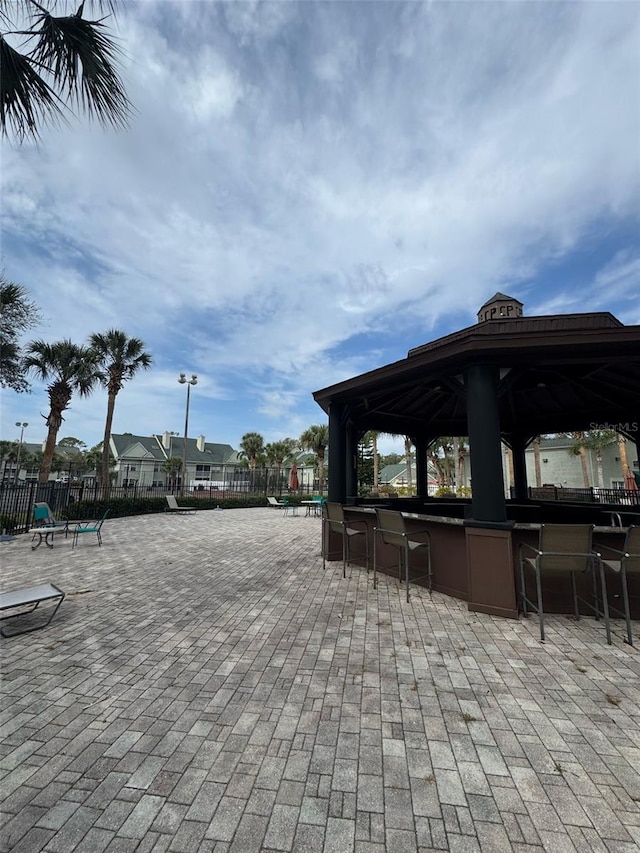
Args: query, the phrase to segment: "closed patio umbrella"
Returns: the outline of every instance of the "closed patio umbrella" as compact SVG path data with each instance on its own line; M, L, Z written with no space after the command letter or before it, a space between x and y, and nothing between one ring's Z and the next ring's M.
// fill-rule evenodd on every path
M625 489L631 491L637 491L638 487L635 476L631 469L627 467L625 474Z
M294 462L291 469L289 479L289 489L292 491L298 491L299 487L299 483L297 467Z

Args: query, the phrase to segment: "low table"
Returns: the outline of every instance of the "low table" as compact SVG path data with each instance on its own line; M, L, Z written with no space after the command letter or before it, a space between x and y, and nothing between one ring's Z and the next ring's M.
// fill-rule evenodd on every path
M33 534L33 540L38 536L38 541L31 546L33 551L41 545L43 541L48 548L53 548L53 539L54 535L64 533L65 539L69 534L73 526L83 523L81 520L70 520L62 522L57 522L53 525L49 525L42 527L35 527L30 529Z
M301 501L300 504L306 506L306 516L310 516L312 513L312 508L314 511L314 515L317 516L321 515L323 503L320 501L312 501Z
M20 609L19 612L0 616L0 622L28 614L34 611L42 601L57 601L47 621L33 627L7 633L0 624L0 636L9 637L38 630L49 625L65 596L64 592L53 584L47 583L0 594L0 613L9 610L28 607L29 609Z

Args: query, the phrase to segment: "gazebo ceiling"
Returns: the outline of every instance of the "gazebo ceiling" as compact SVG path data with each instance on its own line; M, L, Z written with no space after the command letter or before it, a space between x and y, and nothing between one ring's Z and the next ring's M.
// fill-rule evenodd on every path
M637 439L633 424L640 419L640 326L624 326L608 312L495 320L478 324L410 351L407 358L314 393L314 398L327 413L332 402L343 404L344 421L362 432L368 429L412 436L464 435L468 432L464 373L467 368L478 363L494 365L499 371L498 401L502 433L518 432L530 436L546 433L592 429L609 425L623 425L620 430Z

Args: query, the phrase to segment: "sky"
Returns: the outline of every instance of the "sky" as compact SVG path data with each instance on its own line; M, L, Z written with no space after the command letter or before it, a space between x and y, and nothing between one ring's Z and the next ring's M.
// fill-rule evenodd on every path
M608 310L626 324L640 324L640 5L626 2L180 2L133 1L109 21L122 46L121 71L135 111L126 130L105 129L79 117L64 127L43 129L39 145L2 140L0 264L7 278L24 285L45 319L26 339L86 341L88 334L116 327L144 341L154 366L128 383L118 396L112 432L145 435L184 430L186 391L177 381L181 372L199 377L190 394L189 435L238 447L244 432L259 431L267 442L300 435L310 424L327 423L311 392L407 356L407 350L475 323L478 308L498 290L522 300L526 315ZM33 380L31 394L2 393L0 438L18 439L15 422L29 422L23 440L44 441L48 401L44 384ZM107 394L99 389L89 399L73 399L58 437L75 436L92 446L103 438ZM400 449L400 441L381 439L381 452Z

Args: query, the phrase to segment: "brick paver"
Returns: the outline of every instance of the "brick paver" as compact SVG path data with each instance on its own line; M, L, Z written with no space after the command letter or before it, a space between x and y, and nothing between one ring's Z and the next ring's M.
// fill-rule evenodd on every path
M504 620L468 612L464 603L416 587L408 604L395 578L382 576L377 592L365 570L353 566L345 580L337 563L322 572L319 520L265 509L200 512L189 516L157 515L107 521L102 549L89 539L71 551L71 542L57 537L54 548L31 551L28 535L0 545L3 590L50 581L64 588L68 596L48 629L1 641L2 703L0 722L0 851L223 853L261 851L449 851L640 850L640 648L623 645L619 621L613 647L607 647L602 627L589 618L548 617L548 641L541 645L535 621Z

